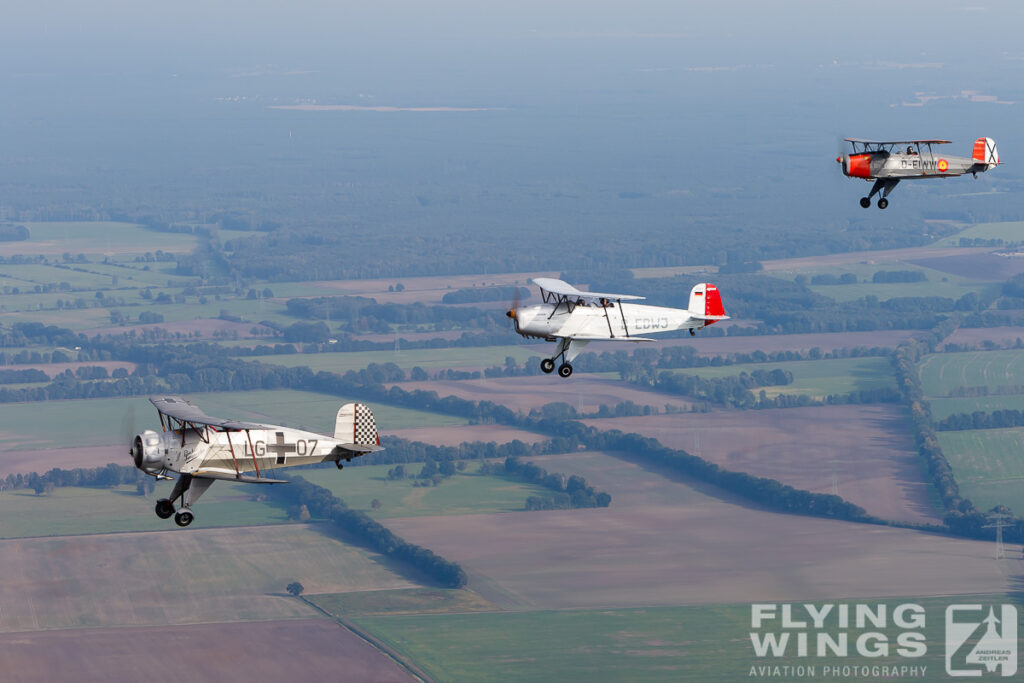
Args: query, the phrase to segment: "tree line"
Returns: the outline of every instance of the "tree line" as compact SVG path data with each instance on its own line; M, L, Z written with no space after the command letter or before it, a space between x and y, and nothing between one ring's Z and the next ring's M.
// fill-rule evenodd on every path
M421 546L406 541L363 512L352 509L327 489L314 484L300 476L294 476L287 486L270 487L270 498L286 505L306 506L311 514L327 520L336 531L389 558L410 565L443 586L451 588L461 588L467 583L467 576L460 565L448 560Z

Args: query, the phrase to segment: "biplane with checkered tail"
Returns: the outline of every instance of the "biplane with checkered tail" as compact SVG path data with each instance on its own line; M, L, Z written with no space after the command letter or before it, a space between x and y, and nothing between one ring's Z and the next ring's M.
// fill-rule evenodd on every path
M287 481L268 476L268 472L281 468L333 461L339 469L356 457L381 449L373 412L362 403L347 403L338 410L333 437L287 427L211 417L182 396L150 397L159 414L162 431L146 430L134 437L130 451L136 467L146 474L161 479L171 479L170 473L178 473L170 498L158 499L154 512L164 520L173 515L178 526L187 527L194 519L192 507L215 480L221 480L255 484L279 484Z
M531 281L540 288L543 303L522 308L516 302L505 314L514 321L515 331L521 336L559 343L555 355L541 360L540 367L545 374L557 369L560 376L567 379L573 372L571 362L587 344L593 341L646 342L655 341L646 335L689 329L690 334L729 317L725 315L719 290L714 284L700 282L691 289L687 310L632 303L645 298L640 296L582 291L560 279L536 278Z
M874 182L868 195L860 199L860 206L869 209L872 197L881 192L877 203L878 209L885 209L888 205L887 197L901 180L929 178L945 178L959 176L970 173L976 178L978 173L987 171L1001 163L995 143L991 138L983 137L975 141L971 157L944 155L934 147L951 143L947 140L937 140L874 141L848 137L843 141L851 146L852 152L844 146L836 160L841 166L845 176Z

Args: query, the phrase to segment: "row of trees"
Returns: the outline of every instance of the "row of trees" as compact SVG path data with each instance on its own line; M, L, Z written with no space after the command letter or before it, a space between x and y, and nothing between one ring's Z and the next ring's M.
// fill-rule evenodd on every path
M994 429L1024 426L1024 411L1013 409L1004 409L990 412L978 411L969 414L965 413L952 414L937 422L935 426L938 431L952 431L982 429Z
M421 546L406 541L361 511L353 510L327 489L316 485L296 475L287 486L270 487L271 498L289 506L305 506L312 515L325 519L340 533L389 558L410 565L443 586L451 588L461 588L467 583L467 576L460 565L444 558Z
M611 500L611 495L603 491L597 492L593 487L588 485L585 479L578 475L567 476L559 473L548 473L546 469L533 463L523 461L517 458L509 457L504 461L503 470L506 475L514 476L523 480L549 489L555 492L554 496L548 497L532 496L527 499L526 510L539 510L602 507L609 507Z
M988 521L987 514L977 509L971 500L961 495L951 465L941 449L929 405L925 398L918 371L917 365L924 354L935 352L944 339L956 330L959 321L952 317L943 321L921 339L908 341L898 346L893 355L893 363L902 397L909 410L915 446L926 465L946 512L944 516L944 523L949 530L961 535L978 538L991 537L990 530L984 528ZM1024 539L1024 519L1017 518L1003 534L1009 540ZM999 508L1000 512L1009 512L1004 508Z

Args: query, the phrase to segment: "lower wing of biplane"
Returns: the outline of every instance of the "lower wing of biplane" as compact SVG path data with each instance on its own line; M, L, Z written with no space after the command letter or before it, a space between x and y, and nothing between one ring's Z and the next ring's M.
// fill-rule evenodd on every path
M337 412L334 437L287 427L211 417L183 397L171 396L150 399L160 415L161 432L146 430L134 438L131 451L136 467L145 473L160 479L170 478L168 473L179 474L169 497L156 501L156 514L164 519L174 516L178 526L188 526L195 518L190 508L216 480L261 484L287 483L266 475L269 470L307 464L334 462L339 469L355 457L381 449L373 414L367 406L357 403L344 404ZM181 500L181 506L176 512L174 504Z

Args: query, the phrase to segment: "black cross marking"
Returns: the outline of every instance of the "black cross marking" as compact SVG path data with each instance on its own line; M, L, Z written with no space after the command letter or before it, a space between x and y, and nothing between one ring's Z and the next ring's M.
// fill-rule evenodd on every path
M267 451L276 454L276 464L281 465L285 464L286 456L289 453L297 453L296 444L284 444L284 432L276 432L276 443L271 444L267 443Z

